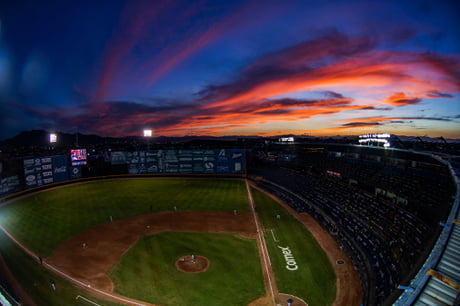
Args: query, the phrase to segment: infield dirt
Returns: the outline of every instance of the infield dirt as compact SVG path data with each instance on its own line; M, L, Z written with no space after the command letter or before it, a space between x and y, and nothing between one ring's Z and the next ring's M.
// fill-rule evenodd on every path
M252 212L239 212L235 216L234 212L220 211L178 211L176 212L165 212L119 220L94 227L75 236L63 244L53 252L51 256L45 259L47 263L54 266L70 276L94 288L108 292L113 292L114 286L108 275L110 270L137 241L140 237L166 231L201 232L214 233L218 232L237 233L245 237L257 239L257 231ZM280 202L283 206L309 229L327 254L329 258L337 276L337 296L333 306L352 305L359 305L361 301L360 285L358 276L346 254L339 249L337 244L329 234L310 216L306 214L298 214L284 203ZM273 305L272 299L266 296L258 299L249 304L252 306ZM276 303L285 303L287 295L277 294L275 298ZM305 304L294 297L293 306ZM334 262L339 259L344 260L346 264L338 265ZM273 273L270 268L271 278L275 279Z
M113 284L108 274L113 265L120 260L124 253L132 247L140 237L164 231L205 232L213 233L220 232L233 232L249 238L256 238L256 229L250 212L241 212L236 215L232 212L218 211L191 211L189 212L167 212L141 216L120 220L94 227L75 236L55 250L49 258L45 259L47 263L56 267L68 275L84 283L104 291L113 292Z

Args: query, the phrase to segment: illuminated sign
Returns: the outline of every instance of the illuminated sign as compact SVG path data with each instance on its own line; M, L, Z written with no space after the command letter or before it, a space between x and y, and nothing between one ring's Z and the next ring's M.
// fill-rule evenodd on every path
M71 152L71 156L72 166L81 165L86 165L87 156L87 152L86 149L72 149Z
M52 143L56 143L57 141L57 135L53 133L49 134L49 142Z
M150 129L146 129L142 132L144 133L144 137L151 137L152 135L152 130Z
M368 134L360 135L359 138L365 138L363 139L374 138L380 139L385 138L390 138L391 136L390 134L386 133L376 133L374 134Z
M392 136L391 135L387 133L378 133L376 134L370 134L360 135L359 137L360 139L358 140L360 144L374 145L375 144L380 145L378 144L383 144L384 147L390 147L390 143L388 139Z
M86 149L72 149L71 152L71 161L77 161L86 160L87 158L87 154Z

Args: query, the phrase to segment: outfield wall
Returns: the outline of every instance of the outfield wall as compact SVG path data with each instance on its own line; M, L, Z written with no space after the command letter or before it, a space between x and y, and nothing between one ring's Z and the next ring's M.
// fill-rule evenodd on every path
M2 161L0 169L0 202L24 190L39 188L43 186L50 186L76 180L100 176L153 175L197 175L240 176L246 174L245 149L205 149L177 150L167 149L165 150L121 151L111 152L108 159L102 166L98 156L92 156L88 154L87 159L76 163L71 161L70 155L43 156L29 157L7 161Z

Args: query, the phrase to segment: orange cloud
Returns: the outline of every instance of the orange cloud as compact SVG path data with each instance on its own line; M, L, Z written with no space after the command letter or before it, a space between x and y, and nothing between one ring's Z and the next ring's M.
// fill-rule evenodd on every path
M422 99L418 97L410 97L406 95L406 94L402 92L398 92L388 97L385 102L391 105L395 106L412 105L420 103Z

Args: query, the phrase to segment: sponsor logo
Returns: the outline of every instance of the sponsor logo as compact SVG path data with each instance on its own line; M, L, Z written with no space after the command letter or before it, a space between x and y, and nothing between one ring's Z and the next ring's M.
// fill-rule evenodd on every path
M77 168L73 168L72 171L74 175L75 173L75 175L79 173L79 169Z
M278 246L278 248L280 248L284 256L286 263L286 269L292 271L294 271L298 269L295 259L289 247L284 247Z
M237 159L239 159L244 155L240 152L234 152L232 155L232 160Z
M46 165L42 165L42 170L48 170L52 169L52 165L50 164L44 164Z
M43 183L46 184L53 183L53 178L45 178L44 180L43 178Z
M42 175L44 177L52 176L53 175L52 171L45 171L47 172L43 172Z
M45 157L47 158L42 158L41 161L42 164L47 164L52 162L52 159L49 157Z
M28 159L24 160L24 165L25 167L29 167L34 166L34 160L32 159Z
M35 181L36 178L35 175L30 175L26 177L26 180L27 182L31 182Z
M206 162L204 165L205 168L208 169L212 169L214 168L214 164L211 162Z
M61 166L59 167L55 167L54 169L54 173L65 173L67 171L67 167L65 166Z
M32 174L36 173L35 172L35 169L33 168L31 169L27 169L26 167L25 171L25 175Z

